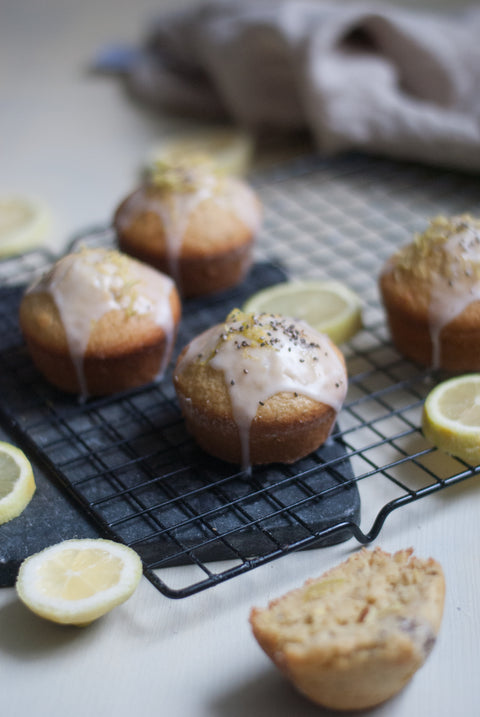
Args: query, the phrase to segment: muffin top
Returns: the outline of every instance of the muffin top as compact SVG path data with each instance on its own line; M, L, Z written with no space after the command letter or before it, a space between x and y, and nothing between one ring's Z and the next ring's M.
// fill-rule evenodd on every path
M435 282L440 280L444 282L445 286L454 289L464 286L469 286L480 281L480 221L468 215L462 215L449 218L441 216L434 218L424 232L415 236L414 241L397 252L393 258L394 271L398 278L410 275L421 281Z
M115 352L119 353L133 344L147 340L155 330L166 335L171 334L180 309L171 298L176 295L175 286L171 278L117 251L98 248L81 250L63 257L27 289L22 301L20 312L22 327L55 350L68 350L72 358L82 359L88 353L104 353L108 356Z
M235 308L223 323L215 326L196 337L187 347L179 358L175 373L175 381L195 403L208 403L214 394L219 413L231 413L240 433L242 446L247 450L250 426L257 414L269 421L273 417L280 422L284 416L289 420L298 420L297 411L301 414L309 408L303 401L325 404L338 413L346 395L347 379L343 356L327 336L316 331L304 322L272 314L246 314Z
M424 233L416 235L413 242L399 250L386 264L381 275L381 280L384 290L401 291L405 304L414 314L426 316L432 332L438 332L451 321L461 315L468 322L473 318L474 324L478 322L477 311L462 313L480 299L480 221L467 214L450 218L439 216L432 220Z

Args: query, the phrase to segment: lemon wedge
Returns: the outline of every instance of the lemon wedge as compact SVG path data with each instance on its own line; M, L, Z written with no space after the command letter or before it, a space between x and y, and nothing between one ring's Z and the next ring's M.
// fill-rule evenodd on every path
M35 482L32 467L25 455L20 449L8 443L0 442L0 525L20 515L30 501L35 491Z
M361 302L358 296L343 283L332 280L319 281L313 280L282 282L266 288L250 297L243 306L243 310L247 313L276 313L305 321L314 328L328 335L334 343L340 344L352 338L362 326Z
M422 429L425 437L441 450L464 460L472 465L480 465L480 374L469 374L452 378L438 384L428 395L424 403L422 418Z
M0 256L18 255L34 248L44 241L50 228L50 214L45 204L37 199L24 196L5 196L0 198Z
M253 137L247 132L234 128L219 126L210 128L200 129L189 132L182 132L175 136L163 140L153 147L147 160L148 167L152 165L157 161L176 160L191 156L206 155L214 162L218 170L226 174L243 175L247 172L250 166L254 149Z
M51 546L25 559L20 567L16 583L16 590L22 602L37 615L57 623L81 626L89 624L129 598L136 589L142 574L142 563L137 553L129 547L109 540L99 539L71 539Z

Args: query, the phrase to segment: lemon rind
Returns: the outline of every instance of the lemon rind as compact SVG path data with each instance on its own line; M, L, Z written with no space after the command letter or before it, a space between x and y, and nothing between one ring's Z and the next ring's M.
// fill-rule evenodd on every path
M33 612L41 617L60 624L87 625L111 611L115 607L129 599L137 587L142 574L142 562L137 553L125 545L106 539L71 539L48 547L24 560L19 569L15 587L20 600ZM124 558L122 574L117 583L88 597L73 601L50 597L39 592L35 583L36 571L47 557L65 549L79 549L100 548L104 546L108 553Z
M0 203L17 202L27 205L32 210L33 216L26 225L13 230L7 235L0 238L0 257L19 255L40 245L45 241L51 226L51 217L49 209L41 200L34 197L17 195L11 195L0 198Z
M357 294L344 284L335 280L293 280L283 282L261 290L252 296L244 304L242 309L246 312L259 312L267 310L262 305L266 297L274 302L275 296L284 296L300 290L304 291L313 290L311 292L330 291L344 299L346 303L345 309L333 319L312 323L313 328L326 334L336 343L345 343L363 328L362 309L362 303Z
M25 509L30 502L36 490L36 486L32 466L23 452L17 447L7 443L0 441L0 451L8 454L13 458L20 469L20 473L11 491L0 500L0 525L10 521L19 516Z
M438 406L441 395L453 385L460 385L464 383L480 382L480 375L467 374L463 376L459 376L448 379L437 385L428 395L424 403L422 414L422 429L424 436L440 450L464 461L471 465L480 465L480 428L470 428L443 415Z

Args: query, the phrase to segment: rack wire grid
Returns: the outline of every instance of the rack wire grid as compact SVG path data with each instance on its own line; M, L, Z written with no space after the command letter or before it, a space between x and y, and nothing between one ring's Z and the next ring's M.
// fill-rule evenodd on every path
M480 213L479 187L473 176L358 155L330 159L308 156L257 172L250 178L264 205L264 224L257 242L255 267L246 282L237 288L209 298L185 302L176 353L197 333L219 321L257 289L288 278L334 278L347 284L362 298L364 328L343 347L348 367L349 391L330 441L313 454L291 466L255 467L248 473L203 454L184 429L169 370L162 381L131 392L81 403L47 385L33 367L20 336L16 311L25 283L52 259L38 251L0 263L2 349L0 353L0 418L29 454L44 466L50 478L63 486L104 535L133 547L142 557L145 575L161 593L172 598L186 597L295 550L330 545L353 537L362 544L376 539L390 512L477 474L480 469L440 453L423 438L420 426L424 397L440 377L402 358L391 344L377 290L377 278L383 262L436 214ZM73 241L89 245L113 245L115 240L110 227L81 232ZM169 570L178 565L194 566L193 570Z

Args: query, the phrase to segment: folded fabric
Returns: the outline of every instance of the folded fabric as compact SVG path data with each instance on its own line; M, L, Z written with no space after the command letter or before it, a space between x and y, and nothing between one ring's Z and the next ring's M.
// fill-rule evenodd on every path
M129 68L129 82L137 94L164 108L205 117L229 116L242 126L255 131L309 129L321 153L333 153L352 148L389 156L475 170L480 169L480 11L479 7L453 14L424 12L385 5L297 0L215 1L184 11L166 15L152 28L144 49Z

